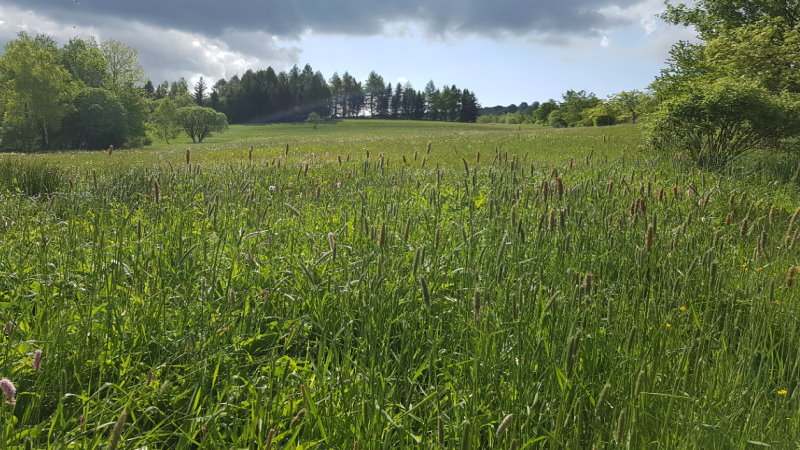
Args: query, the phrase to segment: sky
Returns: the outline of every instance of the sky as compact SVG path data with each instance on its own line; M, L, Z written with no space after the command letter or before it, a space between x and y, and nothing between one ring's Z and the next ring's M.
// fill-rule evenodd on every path
M408 0L388 2L379 0L177 0L2 0L0 7L0 46L15 38L19 31L47 34L63 44L73 37L93 37L99 41L114 39L137 49L145 72L156 83L185 77L192 85L201 75L211 84L218 79L271 66L278 71L309 64L328 78L335 72L346 72L363 81L373 69L388 82L409 82L419 90L431 79L437 86L452 85L474 91L483 106L506 105L560 98L568 89L590 91L602 98L624 90L645 89L664 65L670 46L679 40L692 40L694 31L665 24L656 17L663 8L663 0Z

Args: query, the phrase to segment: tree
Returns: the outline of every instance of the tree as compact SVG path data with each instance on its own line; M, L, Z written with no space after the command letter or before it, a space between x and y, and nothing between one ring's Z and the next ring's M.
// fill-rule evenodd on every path
M583 112L600 104L601 102L594 94L583 90L579 91L569 90L562 96L563 100L559 106L561 112L561 116L568 126L585 125L592 125L591 120L585 120Z
M163 98L167 96L169 92L169 83L168 81L164 81L156 87L154 93L154 98L157 100Z
M306 120L306 123L308 123L312 124L314 129L317 129L319 124L323 121L322 117L318 114L315 112L310 112Z
M44 36L31 37L24 32L19 34L17 39L8 43L5 48L5 53L0 59L0 111L3 125L7 128L2 144L4 148L14 150L34 150L42 146L49 147L51 133L59 128L61 120L68 111L69 103L73 97L74 87L72 75L57 61L57 51L54 41Z
M129 128L126 119L127 114L123 106L113 93L105 89L88 87L81 90L74 99L74 109L64 119L61 132L58 140L62 147L69 148L92 149L105 149L112 145L116 147L123 147L128 139Z
M618 120L617 113L618 109L610 102L604 102L592 108L585 110L582 114L595 126L608 126L616 124Z
M117 91L125 87L138 85L143 79L144 73L138 59L138 51L115 40L103 41L100 48L105 58L107 66L107 72L105 82L105 87L112 91Z
M143 89L144 97L151 100L155 99L155 87L150 79L147 79L144 84Z
M227 118L224 114L217 112L210 108L197 106L187 107L178 108L176 112L176 122L187 134L195 143L202 143L203 139L210 136L214 132L223 132L228 126Z
M438 91L433 81L431 79L426 85L424 92L425 94L425 112L428 118L432 120L437 120L438 116L438 111L436 108L436 96L438 95Z
M170 139L174 139L178 135L182 128L177 122L177 106L173 100L167 97L157 101L158 105L155 110L152 117L151 125L156 136L164 140L168 145Z
M669 5L663 18L669 22L695 26L702 41L697 43L680 42L673 46L668 66L651 86L660 104L647 135L652 147L680 152L704 167L721 167L751 150L780 147L780 139L797 136L800 132L795 126L795 115L789 107L796 104L800 87L800 66L796 63L800 57L800 2L787 0L699 0L691 7L682 4L677 6Z
M369 109L370 116L373 117L377 114L384 91L384 79L374 71L371 71L367 79L365 88L367 96L367 102Z
M391 117L395 119L399 118L402 110L402 85L398 82L394 91L390 99L390 111Z
M558 105L555 100L551 99L546 102L541 104L534 112L533 115L537 123L546 124L548 123L548 119L550 115L553 111L558 109Z
M610 100L611 106L615 107L627 114L631 118L631 123L635 124L637 119L642 113L650 102L651 98L648 94L637 90L630 91L623 91L613 96Z
M179 97L183 95L188 95L189 93L188 84L186 80L182 77L178 80L170 83L170 87L168 95L174 100Z
M800 133L800 103L795 95L774 95L762 87L726 78L709 83L699 79L686 88L686 92L663 102L649 125L648 135L651 146L657 150L677 152L705 168L721 168L752 150L775 148L780 140Z
M205 92L207 87L205 81L201 75L194 87L194 97L195 103L199 106L203 106L205 101Z
M462 92L460 100L460 106L459 121L464 122L476 122L480 106L477 101L476 95L465 88Z
M713 39L728 30L754 24L765 18L782 18L790 29L796 27L800 20L800 4L795 0L698 0L690 6L682 3L677 5L667 4L667 10L661 15L662 19L669 23L687 26L694 26L703 40Z
M73 38L60 50L60 60L62 65L72 74L74 78L83 82L86 86L96 88L102 87L106 75L107 67L105 56L94 39L92 38L87 39Z

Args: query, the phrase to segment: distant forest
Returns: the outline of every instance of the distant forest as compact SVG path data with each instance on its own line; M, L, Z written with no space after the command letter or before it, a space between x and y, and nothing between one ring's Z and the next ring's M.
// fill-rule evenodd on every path
M210 87L202 77L192 88L185 79L163 82L156 86L145 78L136 50L116 41L97 42L93 39L74 38L62 46L47 35L31 36L24 32L6 44L0 59L0 151L35 151L51 149L105 149L111 147L138 147L149 144L155 138L168 141L183 132L200 142L212 132L224 130L228 123L252 123L320 121L326 118L376 118L476 122L480 106L474 92L451 85L438 88L430 81L423 90L417 90L409 83L392 85L373 71L363 83L346 72L342 76L335 72L329 80L309 65L279 72L271 68L253 71L219 80Z
M289 71L276 72L272 67L262 70L248 70L241 76L235 75L229 79L220 79L210 88L202 78L195 84L192 94L198 105L210 107L225 114L231 123L299 122L307 119L312 112L322 117L345 118L368 117L386 119L431 120L444 121L476 122L480 106L474 93L466 89L459 89L454 85L437 88L432 81L428 82L424 90L415 90L410 83L393 85L373 71L363 83L346 72L342 75L335 73L327 80L319 71L315 71L307 63L302 70L296 65ZM155 100L182 95L180 85L188 92L185 80L179 81L177 91L174 83L163 82L157 88L148 79L144 87L147 96Z

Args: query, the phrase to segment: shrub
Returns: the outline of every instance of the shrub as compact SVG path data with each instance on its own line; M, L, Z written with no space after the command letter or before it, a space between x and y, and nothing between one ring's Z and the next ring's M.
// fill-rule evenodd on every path
M729 79L721 79L710 83L698 81L692 82L684 92L662 103L652 117L647 127L648 143L657 150L671 152L687 157L700 166L707 168L721 168L751 151L761 149L776 149L782 139L798 134L800 130L800 116L797 99L789 94L772 94L761 87Z

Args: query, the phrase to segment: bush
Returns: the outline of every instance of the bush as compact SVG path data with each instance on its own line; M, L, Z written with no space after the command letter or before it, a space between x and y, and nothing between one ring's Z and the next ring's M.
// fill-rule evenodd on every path
M788 94L772 94L760 87L735 80L723 79L711 83L695 81L690 84L684 92L662 103L652 117L646 129L648 141L651 147L657 150L671 152L687 157L700 166L707 168L721 168L753 150L778 148L782 139L796 135L800 132L800 115L797 98Z
M217 112L211 108L196 106L178 108L175 115L176 123L189 135L193 142L202 143L203 139L211 135L212 132L221 132L228 128L227 117L222 113Z

